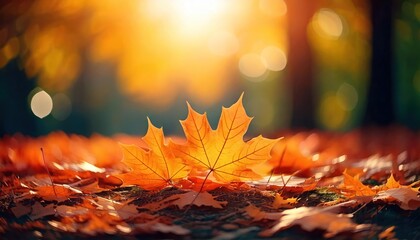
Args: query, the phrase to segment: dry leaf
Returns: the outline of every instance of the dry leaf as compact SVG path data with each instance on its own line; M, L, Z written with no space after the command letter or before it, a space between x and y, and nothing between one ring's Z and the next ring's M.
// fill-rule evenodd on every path
M187 139L187 143L183 145L173 143L171 144L177 155L199 170L204 170L208 171L207 178L211 172L217 180L221 182L241 181L244 179L260 178L259 174L255 173L255 169L251 169L253 165L259 164L269 159L271 149L279 139L267 139L260 136L254 138L247 142L243 141L244 134L247 130L252 118L247 115L242 104L242 94L238 101L229 108L223 108L217 129L212 129L205 114L200 114L194 111L188 103L188 117L181 123Z
M262 236L267 237L271 236L275 233L284 229L289 228L296 225L300 226L303 230L308 231L312 231L316 229L322 229L327 232L323 235L328 238L332 237L340 233L349 231L354 232L362 231L366 229L370 226L366 224L357 224L351 221L351 215L338 214L326 211L326 209L311 207L299 207L299 208L284 210L282 213L282 215L276 224L271 228L263 231L259 234Z
M114 234L120 231L121 227L117 226L122 226L126 228L121 228L126 232L131 230L127 224L123 223L119 217L111 215L105 212L97 213L91 212L93 211L89 211L85 214L68 217L62 217L60 221L49 221L48 223L52 226L66 232L81 232L81 233L93 236L99 234Z
M419 192L410 187L402 187L398 188L394 188L379 192L375 197L374 200L381 200L388 201L392 202L397 201L400 207L405 210L415 210L419 208L420 206L420 197L418 196Z
M141 206L141 208L150 210L155 211L171 206L177 206L181 209L188 205L194 205L199 207L202 206L207 206L221 209L222 207L228 203L225 201L221 201L215 200L215 196L214 196L207 192L203 192L187 191L189 192L179 194L175 194L160 201L155 203L152 203Z
M174 155L172 151L165 143L165 141L162 128L159 129L153 126L153 125L148 118L149 127L146 134L143 138L143 141L148 145L149 149L148 151L134 145L127 145L121 144L123 151L123 158L122 162L126 165L131 168L131 172L115 175L124 181L124 185L129 185L133 184L138 185L146 189L155 189L160 188L169 184L173 184L174 179L175 180L181 179L187 176L189 172L189 168L184 164L182 160Z
M35 188L37 194L41 197L46 200L55 200L60 201L68 199L71 195L79 194L83 193L79 190L64 184L60 185L55 184L52 186L39 186Z
M253 205L249 205L243 210L255 221L259 221L265 219L274 220L278 220L282 215L282 213L280 212L267 212L261 211L261 209Z
M126 202L121 203L113 200L101 197L98 197L94 199L88 199L88 200L92 205L96 207L95 209L108 211L109 214L113 215L118 216L122 219L126 219L137 216L135 215L138 215L137 206L133 204Z
M297 202L297 198L283 198L280 194L276 193L275 196L275 198L272 204L272 207L277 209L278 208L290 208L294 206Z
M391 174L389 178L388 178L386 183L385 186L389 189L394 188L398 188L402 186L399 182L396 181L393 174Z
M32 220L36 220L43 217L51 215L54 215L56 212L55 207L53 204L49 204L45 206L38 202L36 202L31 206L32 210L30 214L29 213L29 218Z
M370 188L362 183L361 182L358 174L353 177L349 175L345 170L343 173L344 180L343 183L340 187L342 190L343 195L347 196L348 197L352 197L357 196L355 197L364 196L373 196L377 193Z
M11 210L13 214L14 214L16 218L19 218L30 213L31 211L31 206L27 206L22 204L23 203L17 202L15 207L12 207Z
M221 201L215 200L215 196L214 196L207 192L198 192L190 191L184 194L183 194L171 196L172 197L179 197L179 199L175 200L172 204L177 206L181 209L188 205L192 204L199 207L202 206L208 206L221 209L225 205L227 204L227 201Z
M395 238L395 234L394 229L395 231L395 226L390 226L392 227L389 227L382 232L378 235L378 239L395 240L397 240L397 238Z
M78 206L72 206L60 205L56 207L56 213L61 216L71 216L85 214L88 212L88 209Z

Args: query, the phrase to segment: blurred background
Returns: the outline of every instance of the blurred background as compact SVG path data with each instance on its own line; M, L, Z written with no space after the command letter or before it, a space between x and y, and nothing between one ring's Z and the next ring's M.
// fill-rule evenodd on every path
M244 104L248 114L255 117L249 132L270 135L282 130L321 129L331 131L346 131L367 125L380 126L399 124L418 131L420 125L420 0L380 0L213 0L209 1L187 0L35 0L16 0L0 2L0 136L16 133L38 136L57 130L86 135L97 133L108 135L119 133L142 134L146 132L148 115L156 126L163 126L166 134L180 134L182 130L178 120L187 118L186 100L199 112L207 112L213 127L217 123L222 106L231 106L244 91Z

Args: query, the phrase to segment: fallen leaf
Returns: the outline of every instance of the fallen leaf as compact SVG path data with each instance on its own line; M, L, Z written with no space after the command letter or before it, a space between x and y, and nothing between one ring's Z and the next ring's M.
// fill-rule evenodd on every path
M115 175L119 178L122 179L124 183L123 185L138 185L146 189L157 189L167 185L172 185L174 180L178 180L186 177L189 173L189 169L183 162L181 158L175 156L171 149L163 142L165 141L162 128L158 129L148 120L148 130L143 140L149 148L147 151L135 145L127 145L121 144L123 151L123 158L122 162L130 168L131 168L131 172Z
M283 198L280 194L276 193L275 196L275 198L272 204L272 207L277 209L280 208L290 208L294 206L297 202L297 198Z
M88 209L82 207L76 206L58 205L56 208L56 213L61 216L71 216L85 214L88 212Z
M41 203L37 202L31 206L32 209L30 215L29 213L29 218L32 220L36 220L43 217L51 215L53 215L56 213L55 206L56 205L50 204L43 206Z
M415 210L419 208L420 206L420 197L417 195L419 194L418 190L416 190L410 187L402 187L398 188L394 188L379 192L374 198L374 201L378 200L382 200L386 201L393 202L397 201L399 206L403 209L406 210Z
M359 174L356 174L354 177L350 175L345 171L343 173L344 180L340 187L342 190L343 195L348 196L346 197L363 196L373 196L377 193L374 191L369 187L363 184L360 180Z
M340 233L345 232L356 232L368 229L370 225L364 224L357 224L351 221L352 215L338 214L326 211L326 209L313 207L299 207L299 208L284 210L282 213L282 215L278 221L273 227L263 231L259 234L262 236L267 237L271 236L275 233L284 229L289 228L296 225L300 226L303 230L308 231L312 231L316 229L320 229L325 230L324 237L329 238L335 236Z
M108 212L109 214L113 215L118 216L122 219L127 219L135 216L138 215L137 206L133 204L126 202L121 203L110 199L107 199L102 197L98 197L94 199L89 199L90 203L95 206L97 210L104 210Z
M16 218L19 218L30 213L31 211L31 206L23 205L22 203L18 202L17 202L15 207L12 207L11 210L13 214L14 214Z
M128 227L128 225L122 222L118 216L111 215L105 212L96 213L92 211L88 211L88 212L84 214L67 217L62 217L60 221L49 221L48 223L52 226L67 232L80 232L89 235L94 236L98 234L114 234L120 231L118 227L119 225L123 226Z
M274 220L278 220L283 214L280 212L267 212L261 211L261 209L253 205L249 205L243 210L255 221L260 221L264 219Z
M207 206L221 209L222 207L228 203L225 201L221 201L215 200L215 196L214 196L207 192L203 192L187 191L189 192L179 194L175 194L160 201L155 203L152 203L141 206L141 208L156 211L163 209L170 206L177 206L181 209L188 205L194 205L199 207L202 206Z
M63 184L61 185L54 184L53 186L39 186L35 188L37 194L41 197L46 200L55 200L59 201L64 200L75 194L79 194L83 193L79 190L72 187L68 185Z
M181 209L188 205L192 204L199 207L202 206L208 206L221 209L225 205L227 204L227 201L221 201L215 200L215 196L214 196L207 192L200 192L190 191L186 193L178 196L180 198L172 203L176 205ZM177 197L175 194L174 196L170 196L176 198Z
M396 188L400 188L401 186L401 184L395 180L394 176L393 175L392 173L389 178L388 177L387 181L382 189L384 190L389 189Z
M395 231L395 226L390 226L392 227L389 227L382 232L378 235L378 239L395 240L397 240L397 238L395 238L395 234L394 229Z
M223 108L217 129L213 130L210 125L207 118L206 113L202 114L196 113L188 103L188 117L184 120L181 123L187 139L186 144L180 144L170 143L178 156L184 159L191 165L197 169L207 171L206 180L212 174L218 181L222 182L241 181L244 179L252 179L261 177L252 166L262 163L270 158L270 151L278 139L271 139L263 138L261 135L246 142L243 141L244 134L247 130L252 118L247 115L243 106L242 101L243 94L238 101L229 108Z

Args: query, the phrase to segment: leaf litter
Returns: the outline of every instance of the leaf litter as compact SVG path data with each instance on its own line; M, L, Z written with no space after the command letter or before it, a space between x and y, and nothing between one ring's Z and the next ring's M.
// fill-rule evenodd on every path
M21 136L5 137L0 141L1 184L0 231L7 238L17 237L57 239L65 238L72 239L95 237L115 239L133 236L152 239L159 238L250 239L270 237L288 237L293 236L306 239L316 236L326 238L338 237L347 238L398 237L403 226L389 220L384 226L380 220L392 209L392 214L404 216L404 223L412 228L408 236L416 237L420 232L417 224L420 204L418 182L419 166L415 164L420 158L418 137L402 130L391 129L385 130L409 141L411 145L405 149L381 149L373 138L370 151L362 151L360 133L354 132L341 136L334 136L318 132L311 133L281 134L284 138L269 139L259 136L248 141L243 140L252 118L248 117L242 104L243 95L230 108L223 108L217 129L212 129L205 114L198 114L188 103L188 117L181 122L186 138L183 142L165 137L162 129L156 128L148 118L149 127L145 136L140 140L127 136L118 136L118 141L95 135L91 139L62 133L56 133L36 139ZM341 139L352 144L344 145L328 139Z

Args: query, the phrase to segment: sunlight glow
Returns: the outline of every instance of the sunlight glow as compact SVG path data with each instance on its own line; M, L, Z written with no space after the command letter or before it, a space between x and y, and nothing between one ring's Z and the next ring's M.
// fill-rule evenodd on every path
M213 0L209 1L193 0L162 0L124 1L124 5L117 1L97 1L68 0L53 2L46 0L35 1L34 6L22 12L16 10L13 15L21 15L17 32L0 27L0 69L17 56L28 78L36 79L37 85L54 93L73 92L72 86L82 79L96 78L96 71L102 67L113 66L110 70L120 92L134 101L152 106L158 106L161 112L180 96L205 105L214 104L239 85L239 81L246 80L257 82L269 79L270 71L281 71L288 60L282 55L287 53L286 17L287 9L284 0ZM51 115L58 120L64 119L67 114L65 108L55 107ZM71 107L68 101L59 98L54 100L54 105L61 103ZM270 45L278 49L270 48L263 50Z
M260 0L259 3L259 7L262 12L267 15L271 17L279 17L284 16L287 12L287 7L286 3L282 0Z
M180 20L180 23L187 25L194 24L194 25L210 21L213 16L221 11L223 6L223 0L202 1L192 0L172 0L174 7L174 11L177 16Z
M51 113L53 107L53 103L52 99L48 93L44 91L40 91L33 96L30 103L31 109L35 116L36 116L42 119L43 118L47 116Z
M173 22L175 29L180 29L183 34L195 34L199 31L205 31L205 28L212 23L216 15L221 13L225 8L225 1L221 0L204 1L188 0L148 0L148 8L152 17L157 18L169 18Z
M221 31L213 34L210 38L208 42L208 46L211 53L215 55L220 56L227 57L232 55L238 51L239 47L239 43L237 38L233 33L225 31Z
M283 70L286 66L287 62L287 59L285 53L280 49L276 47L272 46L267 46L269 47L264 48L261 54L261 56L264 60L267 68L268 69L272 71L279 71Z
M242 56L239 62L239 69L241 73L248 77L253 78L254 81L260 81L264 79L262 79L258 78L265 74L267 68L264 61L260 56L260 55L254 53L250 53Z
M330 9L323 8L318 11L314 17L316 32L322 35L333 38L337 39L338 38L342 35L343 31L343 23L340 17L337 13Z

